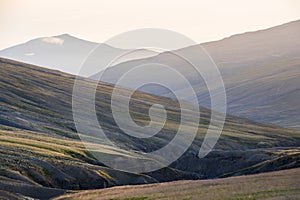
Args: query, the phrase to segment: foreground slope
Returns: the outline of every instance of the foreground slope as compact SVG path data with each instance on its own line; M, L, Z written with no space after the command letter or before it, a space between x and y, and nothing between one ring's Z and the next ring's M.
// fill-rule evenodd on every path
M12 196L20 195L35 198L49 198L62 194L69 190L95 189L121 185L163 182L184 179L203 179L264 172L299 167L300 149L300 132L262 124L231 116L227 116L225 126L221 137L213 152L203 159L197 157L209 120L210 111L201 107L201 119L198 133L194 142L190 148L180 159L164 169L145 174L135 174L112 169L103 165L100 160L96 160L80 141L76 132L72 116L72 91L75 77L69 74L5 59L0 59L0 177L1 193ZM133 96L131 104L131 113L137 123L146 124L149 120L148 112L149 106L155 103L165 105L169 114L167 124L161 133L146 141L133 138L122 132L116 125L110 112L110 96L113 86L102 82L97 89L96 105L98 117L104 127L108 130L107 134L122 150L122 156L134 156L133 152L140 151L145 152L157 149L168 143L174 137L179 121L180 111L176 100L156 96L140 92L136 92ZM102 153L120 155L120 150L103 144L96 149ZM88 79L81 79L87 88L94 82ZM142 155L135 158L142 159Z
M278 172L266 173L258 175L253 175L211 180L183 181L135 186L125 186L99 190L86 191L73 194L65 195L55 199L59 200L66 199L94 199L127 200L143 200L166 199L190 200L207 199L205 200L214 199L214 200L218 199L222 200L227 199L237 200L256 199L300 199L300 193L299 181L300 177L300 168L280 171Z
M158 181L146 175L139 175L111 169L104 166L92 157L79 140L64 138L36 132L22 130L9 127L5 127L1 126L0 135L0 193L10 195L19 194L19 196L28 196L32 198L47 199L64 193L68 190L90 189L103 188L118 185L130 184L153 183Z

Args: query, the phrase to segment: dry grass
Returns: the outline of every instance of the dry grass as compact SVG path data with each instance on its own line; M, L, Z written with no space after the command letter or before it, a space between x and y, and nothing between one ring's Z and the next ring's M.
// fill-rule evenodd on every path
M87 200L95 199L126 200L133 199L131 200L145 199L149 200L158 199L196 199L194 200L203 199L223 199L242 200L247 199L251 200L258 199L300 199L300 168L287 170L256 175L243 176L212 180L182 181L146 185L113 187L113 188L81 192L73 194L65 195L55 200L70 199L78 200L83 199Z

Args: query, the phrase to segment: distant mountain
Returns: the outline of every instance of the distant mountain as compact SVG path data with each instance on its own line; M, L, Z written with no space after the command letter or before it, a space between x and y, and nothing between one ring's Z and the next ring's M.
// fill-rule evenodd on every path
M229 113L235 115L266 123L271 123L290 128L300 129L300 104L298 100L300 99L300 20L263 30L245 33L232 36L219 41L210 42L201 44L207 51L219 68L223 78L227 95L228 109ZM200 105L210 108L210 97L204 82L198 79L195 71L182 60L176 57L170 52L164 52L154 57L126 62L117 65L107 70L103 80L110 83L115 83L122 74L136 66L148 63L162 63L172 67L187 77L197 93ZM199 45L189 47L173 51L197 60ZM164 88L151 86L140 88L142 91L165 96L172 97L169 91ZM168 78L169 83L174 86L183 91L185 90L177 79L172 80L169 74L159 74ZM190 96L182 96L181 98L185 100L190 100ZM146 74L144 76L155 76L156 71L152 75ZM131 87L133 85L128 84L122 86ZM144 79L143 75L137 78Z
M31 64L34 64L66 72L73 74L77 74L80 69L80 65L94 48L99 44L77 38L68 34L58 35L59 36L44 37L31 40L23 44L17 45L0 51L0 57L11 59ZM157 52L143 49L141 49L131 54L123 57L115 62L115 64L129 60L150 57L158 54ZM123 49L115 48L105 44L101 44L100 48L97 49L100 55L107 54L113 56L128 51ZM99 64L98 60L89 60L92 67L96 67L101 69L101 67L96 64ZM91 75L88 71L86 75Z
M136 174L110 168L94 158L92 154L88 152L78 137L72 117L72 98L73 84L76 76L6 59L0 59L0 158L1 162L0 173L0 195L17 196L43 199L47 199L65 193L70 190L94 189L120 185L154 183L184 179L202 179L241 174L257 173L299 167L299 157L300 131L283 129L279 127L266 125L228 115L222 135L214 149L208 156L202 159L197 157L209 121L210 111L200 106L201 118L198 133L193 144L178 160L167 167L160 170L144 174ZM178 102L168 98L137 92L132 96L130 109L133 119L138 123L146 125L149 121L148 111L151 104L164 104L168 114L167 121L161 132L152 137L145 139L135 138L124 133L115 123L110 106L111 91L115 86L101 82L96 93L96 109L98 118L107 135L122 151L104 142L100 144L93 144L95 151L105 156L106 154L122 156L145 160L144 153L137 154L136 152L148 152L161 148L173 139L178 127L181 113L179 107ZM82 78L82 84L88 91L93 80ZM117 103L120 108L127 105L121 101ZM91 142L99 140L96 136L92 138ZM180 149L181 143L175 145ZM187 126L194 126L190 122ZM91 123L91 128L95 127Z

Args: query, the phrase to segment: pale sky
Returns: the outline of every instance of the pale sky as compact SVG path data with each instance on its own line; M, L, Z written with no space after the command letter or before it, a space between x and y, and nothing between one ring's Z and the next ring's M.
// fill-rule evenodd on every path
M92 1L60 0L0 0L0 28L1 32L0 49L15 45L38 37L51 36L67 33L80 38L96 42L102 42L117 34L133 29L144 28L164 28L179 32L189 37L199 43L204 42L221 39L230 35L267 28L294 20L300 19L300 1L296 0L250 0L246 1L238 0L208 0L206 1L196 0L98 0Z

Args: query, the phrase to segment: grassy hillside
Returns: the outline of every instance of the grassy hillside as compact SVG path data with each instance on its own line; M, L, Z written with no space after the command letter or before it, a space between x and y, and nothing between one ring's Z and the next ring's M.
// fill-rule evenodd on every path
M121 185L151 183L187 179L203 179L264 172L299 167L299 157L300 131L284 129L279 127L266 125L231 116L227 116L223 133L213 152L203 159L197 157L209 120L210 111L201 107L201 122L195 141L187 152L177 161L166 168L146 174L134 174L108 168L92 156L85 148L78 138L73 121L71 105L74 76L56 71L5 59L0 59L0 164L0 194L16 198L27 196L35 198L50 198L64 193L70 190L95 189ZM137 150L143 152L152 151L161 147L166 144L173 138L177 128L180 114L177 101L175 100L138 92L135 93L131 102L131 114L137 123L145 124L149 123L148 108L154 103L165 105L168 112L168 119L166 125L160 133L146 141L133 138L122 132L116 125L109 109L110 97L113 86L102 82L98 87L96 100L97 114L110 139L124 150L121 151L105 144L97 145L97 150L104 155L109 153L125 156L133 156ZM95 82L88 79L82 79L82 83L88 88ZM144 159L141 155L135 159ZM125 106L120 102L120 106Z
M129 186L115 187L107 189L87 191L65 195L55 199L59 200L66 199L78 200L83 199L135 200L173 199L184 200L212 199L217 200L245 200L268 199L300 199L300 193L299 181L300 175L300 169L285 170L278 172L267 173L258 175L242 176L222 179L189 181L183 181L135 186Z
M53 136L47 134L11 128L2 126L0 132L0 191L4 191L15 194L17 193L35 198L49 198L63 193L68 189L77 190L82 189L103 188L115 185L132 184L151 183L158 182L154 179L146 175L140 175L123 172L111 169L104 166L92 157L79 140L65 138Z

